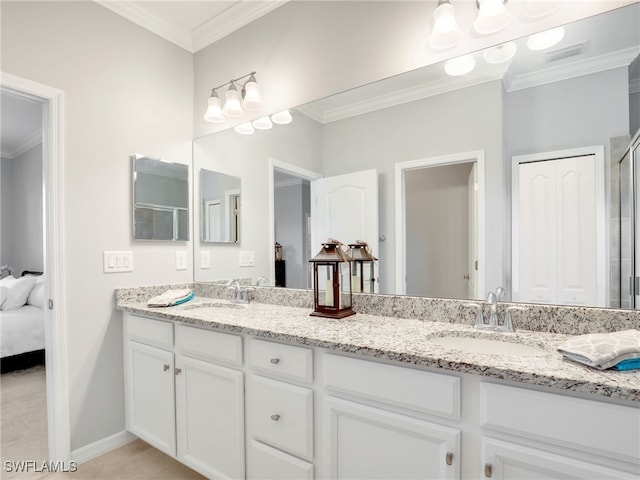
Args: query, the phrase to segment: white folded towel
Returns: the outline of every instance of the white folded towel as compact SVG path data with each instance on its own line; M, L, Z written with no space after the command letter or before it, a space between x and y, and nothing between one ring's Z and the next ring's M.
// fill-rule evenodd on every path
M558 349L566 358L589 366L598 369L604 370L612 367L624 360L635 358L640 358L640 330L626 330L617 332L607 333L587 334L574 337L568 340Z
M177 305L185 302L193 298L193 292L189 289L174 289L172 290L168 290L162 294L154 297L148 300L147 305L149 307L165 307Z

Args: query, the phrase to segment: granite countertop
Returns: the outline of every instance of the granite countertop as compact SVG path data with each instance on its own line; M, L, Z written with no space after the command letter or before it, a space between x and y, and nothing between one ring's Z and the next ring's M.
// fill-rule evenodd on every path
M339 320L310 316L310 309L261 303L235 304L226 300L197 297L184 305L165 308L150 308L135 298L118 298L117 308L124 311L228 332L252 335L268 339L316 347L363 356L390 360L453 372L468 373L508 381L549 388L582 395L598 396L640 404L640 370L623 372L613 371L599 371L564 359L556 349L571 335L521 330L514 333L480 331L468 325L381 316L360 313ZM477 337L505 341L539 349L539 355L533 356L473 353L435 344L432 340L444 337Z

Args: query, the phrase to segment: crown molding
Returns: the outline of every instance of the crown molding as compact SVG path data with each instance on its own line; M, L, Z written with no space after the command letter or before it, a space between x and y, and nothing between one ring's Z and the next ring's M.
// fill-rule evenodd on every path
M207 21L193 30L191 36L192 52L196 52L221 39L227 35L254 21L286 3L290 0L267 0L256 2L239 2L215 17Z
M109 0L93 0L98 4L111 11L140 26L173 43L188 51L194 53L191 33L176 28L170 23L155 15L149 13L149 11L132 3Z
M37 130L26 136L22 139L16 147L10 150L6 150L3 148L0 152L1 158L14 159L41 143L42 143L42 129L37 129Z
M578 60L562 65L539 70L528 74L517 75L509 79L505 78L505 88L507 92L515 91L587 75L627 66L640 54L640 48L636 47L632 47L609 54L601 55L582 60Z

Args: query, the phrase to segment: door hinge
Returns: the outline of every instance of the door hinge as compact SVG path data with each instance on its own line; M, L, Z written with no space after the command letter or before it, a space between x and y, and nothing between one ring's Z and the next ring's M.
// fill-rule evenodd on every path
M53 310L54 306L53 300L51 299L49 299L48 302L48 308L49 310Z

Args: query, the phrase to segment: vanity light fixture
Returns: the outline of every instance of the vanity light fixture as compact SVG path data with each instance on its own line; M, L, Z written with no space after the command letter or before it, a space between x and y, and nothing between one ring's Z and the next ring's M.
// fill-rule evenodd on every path
M531 35L527 40L527 47L533 51L538 51L547 49L559 43L564 37L565 32L564 27L557 27L552 29Z
M511 60L515 54L517 50L517 45L513 42L509 42L502 44L483 50L483 58L487 63L492 64L498 64L505 63Z
M278 125L284 125L288 124L292 122L292 116L288 109L280 112L271 115L271 118L272 122Z
M476 0L476 4L479 10L473 25L474 30L479 34L486 35L495 33L505 28L510 19L510 15L505 6L508 0Z
M204 120L215 123L222 123L228 118L237 118L242 116L247 111L255 111L262 108L262 101L258 85L255 78L255 72L251 72L247 74L216 87L212 88L210 96L208 100L208 107L204 116ZM226 86L230 86L225 94L225 100L223 105L218 95L217 91ZM239 82L248 77L248 79L243 85ZM237 90L241 84L241 93Z
M433 14L434 23L432 32L429 38L429 45L435 49L446 49L454 47L461 38L461 33L459 29L455 15L455 9L450 0L439 0L436 8Z
M459 76L464 75L472 71L475 67L475 60L472 55L466 55L458 57L448 60L445 64L445 71L448 75L453 76Z

